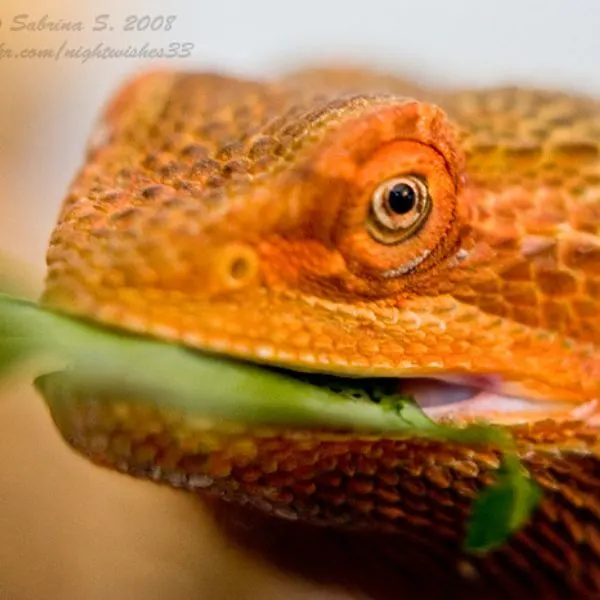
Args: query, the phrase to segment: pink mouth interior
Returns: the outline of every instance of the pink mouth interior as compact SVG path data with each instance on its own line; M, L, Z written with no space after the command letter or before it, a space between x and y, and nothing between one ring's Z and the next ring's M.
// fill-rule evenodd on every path
M587 412L595 412L595 400L593 408L589 403L578 405L566 402L525 398L518 395L507 395L508 387L499 380L494 378L448 377L443 380L420 378L400 380L401 393L411 395L427 415L434 420L478 420L506 424L512 424L543 419L560 415L584 418Z

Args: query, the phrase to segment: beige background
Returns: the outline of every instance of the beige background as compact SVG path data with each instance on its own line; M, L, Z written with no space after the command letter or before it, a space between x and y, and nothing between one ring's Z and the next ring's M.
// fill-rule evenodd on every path
M15 47L51 47L64 40L73 45L165 43L194 41L194 57L186 63L255 74L279 70L287 64L344 57L384 67L393 67L429 81L458 85L527 82L600 93L600 36L600 10L594 0L484 3L476 1L374 1L357 4L305 0L292 6L281 1L225 2L71 2L56 0L49 2L0 2L0 44ZM95 468L68 450L59 440L40 401L22 377L3 386L0 398L0 600L167 598L286 598L317 597L309 584L275 572L257 558L243 554L218 535L200 505L189 497ZM62 197L81 159L83 146L99 107L120 79L142 65L125 59L80 62L61 60L0 61L0 250L8 250L29 263L35 288L41 281L45 245ZM9 32L10 20L18 13L92 23L94 15L106 13L118 24L128 14L173 14L179 17L171 33L127 34L116 29L109 34L37 32Z

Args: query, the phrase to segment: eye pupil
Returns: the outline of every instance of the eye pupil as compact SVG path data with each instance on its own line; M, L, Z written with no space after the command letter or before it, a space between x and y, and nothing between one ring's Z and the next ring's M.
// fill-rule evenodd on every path
M391 211L400 215L404 215L412 211L415 207L417 199L415 190L412 186L406 183L398 183L389 190L388 197L388 204Z

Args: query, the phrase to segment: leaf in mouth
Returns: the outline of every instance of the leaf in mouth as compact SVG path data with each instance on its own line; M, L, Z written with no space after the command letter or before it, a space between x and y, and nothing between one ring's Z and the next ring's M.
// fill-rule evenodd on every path
M428 438L465 444L484 444L494 446L504 454L496 482L483 490L473 505L465 542L467 551L486 552L503 544L508 537L524 525L539 502L541 492L522 467L509 434L501 428L483 424L455 427L433 421L423 413L412 399L387 388L381 380L346 380L335 378L335 384L315 384L309 376L291 375L255 365L199 353L178 345L122 333L56 313L27 301L0 294L0 375L24 360L40 355L52 355L69 365L69 374L86 386L103 386L108 381L134 393L146 402L163 406L167 403L185 415L201 415L259 424L280 425L288 427L333 429Z

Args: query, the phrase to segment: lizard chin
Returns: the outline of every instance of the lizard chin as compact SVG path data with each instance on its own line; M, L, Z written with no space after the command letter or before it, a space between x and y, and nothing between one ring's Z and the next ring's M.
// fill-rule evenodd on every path
M519 386L503 384L494 378L484 378L464 376L455 377L449 376L437 379L425 378L404 379L400 380L399 388L402 393L412 396L425 413L434 421L457 422L464 423L478 421L506 425L510 425L549 419L556 420L571 420L600 421L598 414L598 400L593 400L583 403L577 403L539 398L527 398L519 394Z

